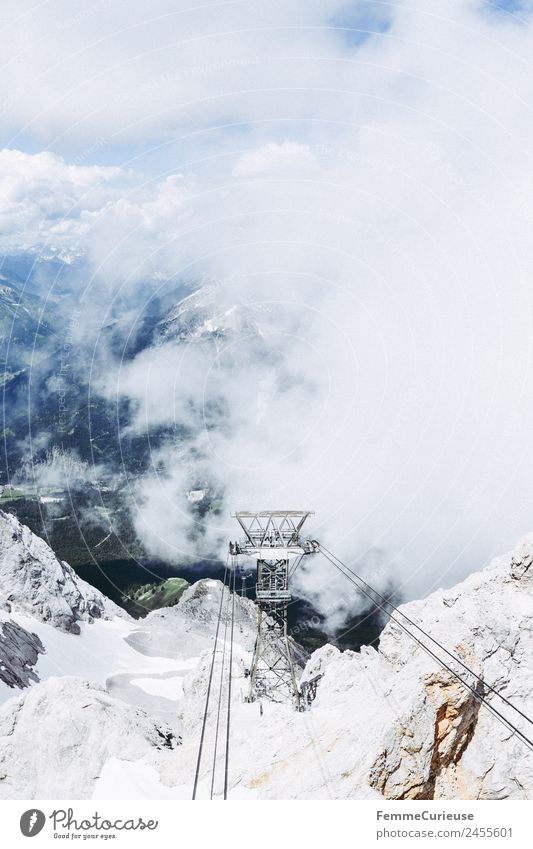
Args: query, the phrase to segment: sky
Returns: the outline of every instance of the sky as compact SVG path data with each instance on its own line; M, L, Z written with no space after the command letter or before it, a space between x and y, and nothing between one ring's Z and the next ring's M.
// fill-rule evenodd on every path
M91 377L98 392L130 400L137 413L131 426L140 433L183 422L195 426L198 476L209 475L225 492L225 512L209 529L213 540L231 535L230 509L284 507L314 509L313 531L342 556L369 566L384 586L391 579L410 597L450 583L508 548L533 528L532 344L533 3L471 0L407 0L399 2L313 0L198 2L120 0L28 2L6 0L0 13L3 47L0 81L0 251L83 257L92 272L79 291L85 319L80 330L97 349L100 330L119 298L133 326L151 299L171 281L217 284L216 311L245 307L258 329L239 347L214 354L165 344L126 363L111 361ZM188 514L183 458L164 446L153 462L162 469L136 488L137 526L152 552L172 557L187 551ZM212 424L213 407L224 413Z

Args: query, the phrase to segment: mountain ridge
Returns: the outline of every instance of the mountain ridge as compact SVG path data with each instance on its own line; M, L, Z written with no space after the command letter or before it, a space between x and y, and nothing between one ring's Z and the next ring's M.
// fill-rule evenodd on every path
M448 664L470 685L466 688L455 676L432 658L393 621L386 624L377 650L368 646L354 652L326 644L310 655L301 682L314 680L317 694L309 710L299 714L286 704L245 702L249 681L246 674L255 642L256 604L237 595L233 657L230 798L443 799L520 799L533 797L533 753L474 696L475 691L523 730L526 721L511 709L513 704L527 716L533 693L533 533L522 539L516 548L454 586L398 608L473 670L469 674L448 657ZM213 652L219 609L224 632L230 609L228 591L219 581L204 579L187 588L175 606L154 611L137 622L103 600L100 618L91 615L91 596L81 584L72 589L66 564L60 564L42 539L38 542L11 517L3 516L3 528L15 533L19 557L0 547L0 576L14 575L27 594L3 607L0 647L14 641L10 621L30 635L30 664L20 663L27 676L4 686L0 722L0 796L4 798L81 795L102 798L120 788L124 798L135 798L141 786L155 798L190 798L212 664L213 681L222 681L222 699L227 697L227 677L221 674L222 651ZM40 588L23 576L34 572L39 562L44 573L61 571L65 581L45 580L46 592L60 594L58 618L43 610ZM205 746L211 752L216 721L216 697L208 709ZM211 758L207 756L200 769L199 798L209 795ZM71 757L61 748L64 724L87 729L82 735L69 734ZM56 745L61 752L61 770L52 775L46 764ZM85 598L85 607L78 603L70 607L71 627L67 627L62 605L71 603L76 591ZM21 767L33 758L38 772L25 782ZM105 716L95 707L93 723L88 703L105 703ZM488 685L509 700L503 707ZM130 740L122 747L112 742L129 736ZM103 736L95 751L99 727ZM216 779L215 797L221 792Z

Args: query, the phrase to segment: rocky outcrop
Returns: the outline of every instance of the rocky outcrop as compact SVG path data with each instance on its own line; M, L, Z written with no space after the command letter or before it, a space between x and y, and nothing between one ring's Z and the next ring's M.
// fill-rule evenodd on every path
M369 771L369 784L386 798L395 799L434 799L438 781L452 765L458 764L475 731L480 706L480 702L450 674L445 672L436 672L426 676L421 697L420 711L427 711L428 737L416 733L413 720L396 724L387 736L383 747ZM472 685L480 695L483 686L472 680Z
M116 757L124 761L134 761L144 758L147 763L155 763L166 753L172 753L180 742L166 724L152 719L146 713L110 696L104 689L77 678L64 677L50 679L29 689L19 698L10 700L0 707L0 798L84 798L91 795L94 781L109 758Z
M221 622L230 621L231 617L231 606L228 602L228 594L221 581L210 579L203 579L196 582L185 590L178 603L177 609L181 617L190 624L196 623L207 626L210 633L213 629L209 626L216 625L221 605L221 595L223 591L226 598L222 604L221 617ZM236 594L235 598L236 616L240 625L245 624L247 628L252 627L255 633L257 618L257 609L255 604L251 601Z
M78 577L72 568L66 563L57 559L45 541L35 535L13 515L0 511L0 609L24 613L65 631L79 633L78 621L90 622L100 617L127 616L121 609L94 588Z
M39 654L45 650L40 639L36 634L29 632L17 623L8 619L0 622L0 680L12 688L16 687L21 688L28 686L31 681L38 681L39 679L33 668L37 661Z

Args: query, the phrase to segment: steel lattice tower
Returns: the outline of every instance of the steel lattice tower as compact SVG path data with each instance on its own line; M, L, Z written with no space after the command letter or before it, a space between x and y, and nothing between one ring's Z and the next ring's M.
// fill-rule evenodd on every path
M245 534L244 538L235 543L230 543L230 554L244 554L253 558L257 561L256 599L259 610L257 634L252 663L249 671L250 687L248 699L252 701L264 697L276 701L292 700L300 707L300 695L292 650L287 628L287 608L291 598L289 579L303 556L318 551L317 541L301 538L300 533L304 522L311 513L307 511L266 511L256 513L240 512L234 514Z

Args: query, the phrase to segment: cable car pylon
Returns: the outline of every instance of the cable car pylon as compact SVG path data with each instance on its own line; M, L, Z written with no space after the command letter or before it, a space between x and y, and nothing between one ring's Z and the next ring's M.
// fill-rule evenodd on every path
M302 526L312 511L264 511L260 512L239 512L232 514L237 520L244 534L243 538L230 544L229 555L243 554L256 560L256 601L258 608L257 633L251 666L248 671L249 683L247 701L255 701L263 698L278 702L292 700L297 709L303 707L288 630L287 608L291 598L289 579L301 557L320 551L318 542L301 536Z

